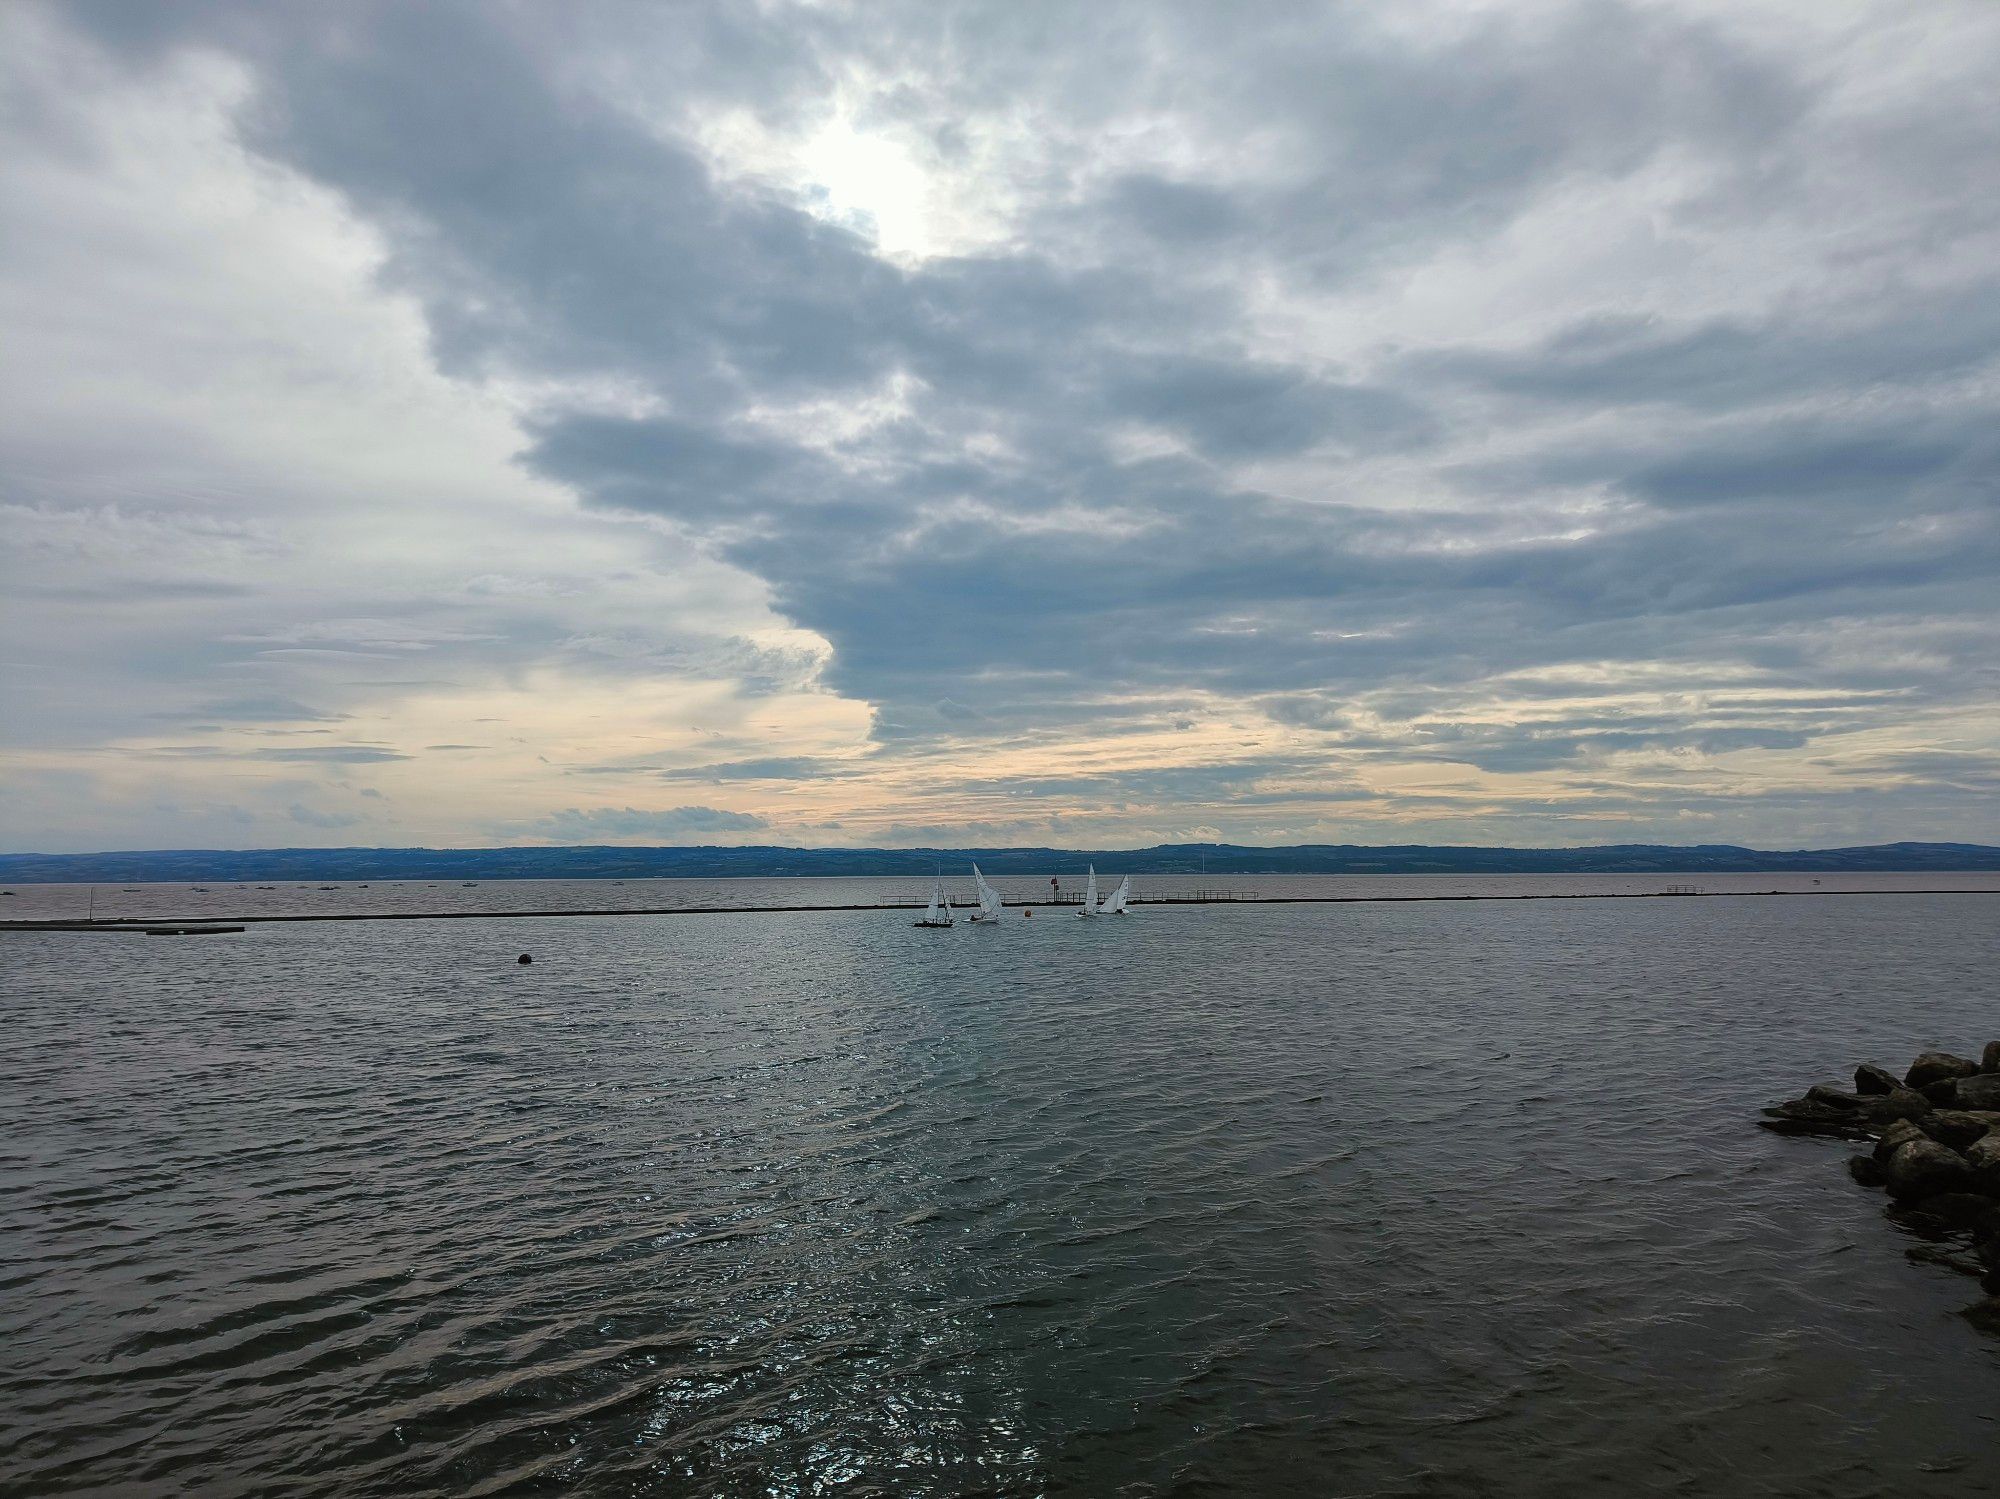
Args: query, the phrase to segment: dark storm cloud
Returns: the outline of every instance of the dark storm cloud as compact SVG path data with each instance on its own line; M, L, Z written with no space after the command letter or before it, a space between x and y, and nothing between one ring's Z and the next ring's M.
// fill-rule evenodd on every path
M777 609L833 643L825 683L875 705L878 738L977 737L1180 713L1191 696L1267 701L1280 723L1339 734L1373 698L1460 706L1570 663L1684 661L1693 680L1744 675L1834 693L1824 713L1746 723L1686 712L1620 726L1586 701L1536 724L1442 719L1354 751L1526 772L1629 752L1791 751L1872 721L1851 693L1893 685L1900 713L1966 705L1993 686L1982 648L2000 565L1992 388L2000 278L1975 250L2000 232L2000 172L1973 147L2000 122L1992 98L1913 99L1872 115L1835 96L1808 32L1790 53L1664 6L1578 4L1394 26L1342 8L910 6L809 14L596 9L566 25L543 8L383 5L291 14L228 5L74 10L136 65L175 46L212 46L244 58L255 79L243 133L256 150L334 190L384 237L387 284L419 300L440 366L462 377L614 385L619 399L546 398L525 419L525 464L603 510L655 516L768 582ZM706 109L732 105L780 127L862 63L896 76L871 108L971 174L981 168L964 123L1008 103L1050 147L1018 170L1015 233L900 262L773 188L725 177L692 140ZM1404 315L1397 278L1471 247L1553 257L1593 226L1546 212L1566 192L1579 218L1626 192L1645 205L1629 278L1607 273L1571 307L1378 339L1348 331L1346 298ZM1787 223L1797 282L1725 290L1757 305L1680 309L1646 288L1695 246L1751 240ZM652 47L660 53L644 115L592 82L586 61ZM811 762L781 757L665 773L672 778L799 778ZM1166 162L1120 157L1120 122L1161 119ZM791 409L873 403L887 415L823 426ZM1883 625L1923 638L1889 650ZM1186 796L1221 794L1212 769Z

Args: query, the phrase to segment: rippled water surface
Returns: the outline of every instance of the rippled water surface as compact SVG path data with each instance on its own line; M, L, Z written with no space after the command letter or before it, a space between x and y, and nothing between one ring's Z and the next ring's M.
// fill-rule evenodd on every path
M1976 1284L1902 1258L1908 1243L1841 1168L1841 1148L1755 1130L1756 1107L1855 1063L2000 1037L2000 900L1968 895L1822 899L1154 908L1096 924L1059 912L930 934L892 912L273 925L219 938L0 933L0 1491L344 1495L427 1492L1558 1495L1971 1495L2000 1489L2000 1345L1957 1317Z
M210 919L306 916L592 911L924 904L932 881L927 877L774 877L703 879L513 879L453 881L23 884L0 887L0 920ZM1661 894L1676 886L1711 893L1821 893L1942 890L2000 892L2000 872L1886 872L1530 875L1141 875L1134 884L1138 901L1197 896L1240 899L1440 899ZM1008 901L1047 901L1050 875L996 875L992 881ZM975 899L968 869L948 870L943 881L952 899L964 905ZM1084 887L1083 869L1057 871L1065 898L1078 899ZM1118 871L1106 869L1105 894L1116 883Z

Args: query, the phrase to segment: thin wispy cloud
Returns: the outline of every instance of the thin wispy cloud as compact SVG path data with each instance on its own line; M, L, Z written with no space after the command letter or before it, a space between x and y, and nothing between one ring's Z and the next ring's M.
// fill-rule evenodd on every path
M21 849L298 840L302 825L351 842L624 841L1080 841L1817 841L2000 836L1985 773L2000 747L1995 668L2000 294L2000 14L1967 4L1451 3L1258 11L1215 5L684 6L76 4L0 13L8 146L0 165L8 622L5 842ZM335 723L353 744L287 751L259 734Z

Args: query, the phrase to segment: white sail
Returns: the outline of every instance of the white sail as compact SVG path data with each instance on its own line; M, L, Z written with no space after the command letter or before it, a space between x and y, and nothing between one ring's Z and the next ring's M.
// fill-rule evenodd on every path
M984 878L977 865L973 866L980 912L983 917L998 918L1001 912L1002 904L1000 895Z
M1132 890L1130 876L1126 875L1105 904L1104 909L1107 914L1124 914Z
M934 882L929 902L924 918L925 922L935 922L941 919L941 903L943 899L941 880L934 877Z
M1088 867L1087 884L1081 916L1090 917L1101 914L1094 865Z

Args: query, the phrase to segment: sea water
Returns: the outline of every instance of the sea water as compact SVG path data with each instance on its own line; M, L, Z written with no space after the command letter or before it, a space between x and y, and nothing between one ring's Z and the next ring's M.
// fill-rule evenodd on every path
M1990 895L1155 908L1093 923L1059 910L928 933L901 911L272 925L225 937L0 933L0 1487L9 1492L254 1493L906 1494L1880 1495L1994 1492L2000 1467L2000 1344L1959 1317L1977 1283L1904 1258L1911 1241L1842 1170L1843 1146L1758 1131L1757 1107L1853 1066L2000 1039L2000 909Z

